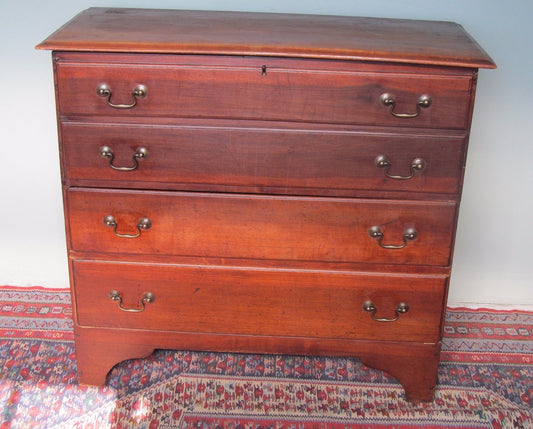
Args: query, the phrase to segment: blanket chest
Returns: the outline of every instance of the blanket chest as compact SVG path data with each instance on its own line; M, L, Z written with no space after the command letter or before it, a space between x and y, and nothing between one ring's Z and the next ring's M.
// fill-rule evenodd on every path
M490 58L462 28L455 23L306 15L92 8L81 13L37 47L52 50L79 382L102 385L110 369L121 360L149 355L156 347L236 352L357 356L367 365L388 372L402 382L409 400L431 400L435 389L443 321L478 69L496 67Z

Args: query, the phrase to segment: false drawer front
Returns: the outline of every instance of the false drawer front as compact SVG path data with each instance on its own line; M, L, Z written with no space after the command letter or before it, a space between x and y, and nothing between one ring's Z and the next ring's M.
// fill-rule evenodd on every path
M202 66L142 64L83 64L59 61L56 66L59 112L61 116L92 115L106 116L208 118L288 121L307 122L463 129L467 128L472 86L472 75L454 75L381 72L377 66L375 72L351 72L344 70L322 70L299 68L305 63L296 61L293 67L270 67L263 73L259 62L255 67L239 65L239 58L229 62L226 58L223 66L215 66L211 56L209 65ZM150 55L144 57L146 62L150 61Z
M439 337L441 312L445 292L446 278L437 276L402 276L336 272L319 272L241 269L233 268L136 264L74 261L73 266L77 317L79 325L88 326L244 335L275 336L437 342ZM372 303L374 310L368 311Z
M111 253L283 260L412 264L447 266L449 261L456 207L454 202L420 202L307 197L288 197L195 193L103 190L74 188L67 191L68 217L72 250L88 252L107 252Z
M464 137L424 136L413 134L384 134L349 131L339 132L323 131L181 126L138 126L129 124L115 125L76 123L67 122L61 125L62 144L64 156L65 178L70 185L157 188L184 190L199 185L224 188L231 186L253 192L262 192L266 187L273 193L299 194L316 190L323 194L336 191L338 195L352 195L355 190L429 192L453 194L459 192L463 161ZM384 158L390 165L379 167L377 160Z

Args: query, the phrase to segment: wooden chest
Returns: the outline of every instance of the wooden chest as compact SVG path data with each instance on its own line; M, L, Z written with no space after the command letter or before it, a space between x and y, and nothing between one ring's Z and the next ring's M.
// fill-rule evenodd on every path
M369 366L387 371L402 383L410 400L433 399L457 218L478 67L495 68L493 62L461 28L454 23L298 15L91 8L77 16L37 47L53 51L63 186L80 384L103 384L111 367L124 359L149 355L156 347L239 352L358 356Z

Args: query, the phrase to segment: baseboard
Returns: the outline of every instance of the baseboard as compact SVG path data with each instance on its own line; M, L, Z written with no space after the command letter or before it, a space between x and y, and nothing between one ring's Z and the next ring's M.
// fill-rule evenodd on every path
M529 304L507 304L485 303L459 302L449 302L447 307L454 308L463 308L476 309L485 308L495 310L505 311L514 310L533 312L533 303Z

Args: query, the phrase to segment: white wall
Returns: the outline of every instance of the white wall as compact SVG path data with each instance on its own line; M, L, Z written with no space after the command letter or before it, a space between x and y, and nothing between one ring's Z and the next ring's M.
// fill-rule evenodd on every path
M68 283L58 160L51 62L49 52L35 51L34 46L79 11L91 6L140 7L312 13L405 18L457 21L462 24L492 56L499 68L495 71L480 70L477 97L459 225L449 303L527 304L533 305L532 281L533 277L533 221L533 141L533 58L531 54L533 2L521 0L450 0L374 1L360 0L271 1L215 0L146 0L114 1L86 0L0 1L0 15L3 19L0 28L0 101L1 140L0 191L0 284L67 287Z

